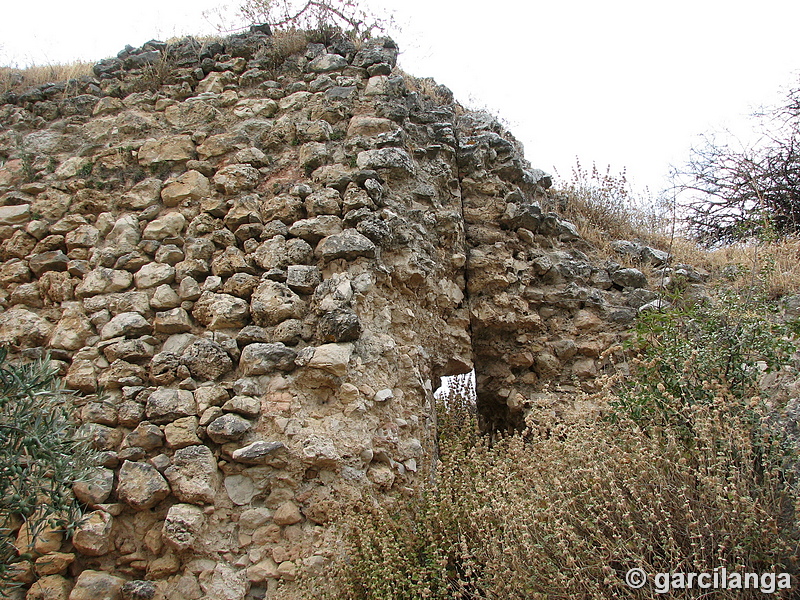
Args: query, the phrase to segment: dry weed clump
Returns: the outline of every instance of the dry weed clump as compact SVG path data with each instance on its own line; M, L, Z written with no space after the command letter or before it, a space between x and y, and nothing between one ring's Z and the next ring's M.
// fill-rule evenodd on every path
M619 174L613 174L609 168L603 173L593 164L591 170L584 167L577 159L570 179L561 183L553 194L554 208L577 226L582 236L602 250L612 241L622 239L639 239L658 247L669 246L671 231L671 215L668 209L652 198L639 198L632 192L624 170Z
M736 328L741 311L731 315L732 326L722 342L711 335L720 323L698 311L685 323L677 322L685 313L666 313L661 322L650 321L636 348L635 378L605 391L606 414L570 424L551 423L549 427L493 439L478 434L472 400L455 388L439 402L440 461L436 479L405 512L374 505L351 517L343 561L336 566L334 598L398 600L409 598L480 599L653 598L656 594L654 574L711 572L721 568L740 573L797 573L798 533L795 518L796 494L794 475L797 462L783 432L770 428L766 406L752 391L753 362L735 366L735 377L726 378L725 359L755 361L772 354L775 369L789 359L782 339L769 348L769 322L757 333L758 307L747 305L749 324ZM685 354L694 333L690 320L707 319L703 352L720 352L704 361ZM714 589L714 598L762 598L761 589ZM627 587L624 575L635 566L651 575L642 589ZM680 597L708 597L710 591L695 588L672 591ZM676 333L658 337L670 318ZM665 379L664 367L675 370L681 371ZM791 590L774 595L791 598Z
M10 67L0 67L0 94L10 91L19 92L25 89L49 83L61 82L86 76L92 76L92 63L79 61L68 64L57 64L32 66L22 69Z

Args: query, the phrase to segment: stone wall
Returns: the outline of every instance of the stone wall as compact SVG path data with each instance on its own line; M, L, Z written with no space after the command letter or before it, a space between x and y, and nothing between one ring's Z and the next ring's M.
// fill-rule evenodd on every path
M47 348L69 387L83 392L78 417L103 458L96 479L75 489L89 516L70 540L57 533L35 541L36 559L17 578L31 585L28 599L166 598L174 600L289 597L299 572L323 573L330 559L336 516L370 492L384 498L405 496L434 469L435 411L432 393L442 376L477 370L480 414L486 427L515 427L541 410L558 410L605 368L614 344L639 307L654 298L642 272L613 263L595 264L574 226L545 209L550 178L524 161L521 145L491 117L462 109L444 87L406 77L395 66L398 51L391 39L376 39L359 48L344 40L314 44L276 64L272 38L256 31L213 42L151 43L95 65L96 76L0 97L0 240L0 339L22 359L40 356Z

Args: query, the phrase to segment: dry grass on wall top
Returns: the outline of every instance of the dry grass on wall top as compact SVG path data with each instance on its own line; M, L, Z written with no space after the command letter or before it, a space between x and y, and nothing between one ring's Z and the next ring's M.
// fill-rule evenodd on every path
M0 66L0 94L10 91L20 92L28 88L50 83L56 83L93 75L92 70L93 63L87 62L75 62L68 64L58 64L33 66L23 69Z

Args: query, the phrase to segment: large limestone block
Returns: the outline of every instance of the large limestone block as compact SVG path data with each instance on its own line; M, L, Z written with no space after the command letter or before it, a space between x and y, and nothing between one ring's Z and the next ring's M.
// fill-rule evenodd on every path
M348 365L353 352L353 343L332 343L322 345L314 349L314 353L307 365L309 367L323 370L337 376L344 376L347 372Z
M364 151L360 152L357 157L357 166L361 169L389 169L413 175L415 171L414 164L411 158L405 150L399 148L389 147L385 148Z
M376 253L376 247L374 243L366 237L354 229L346 229L342 233L331 235L321 240L317 246L315 253L323 258L323 260L328 261L339 259L352 260L361 257L374 258Z
M244 347L241 354L239 365L243 375L250 376L267 374L277 371L290 371L295 368L294 361L297 353L282 343L253 343Z
M86 274L83 280L75 289L75 293L78 298L85 298L101 294L105 294L123 291L129 287L133 281L133 275L127 271L112 269L104 267L98 267Z
M256 324L262 326L276 325L288 319L298 319L304 316L306 305L287 285L266 279L255 290L251 298L250 309L251 314Z
M212 191L209 179L199 172L194 170L190 170L168 183L161 191L161 197L164 202L165 206L170 207L176 206L187 200L199 200L209 196Z
M207 291L202 293L200 297L194 305L192 314L197 321L212 330L244 327L249 320L250 312L250 307L246 301L228 294L219 294Z
M26 204L6 206L0 207L0 225L14 225L24 223L30 219L30 205Z
M145 412L148 419L153 422L159 424L165 424L179 418L190 416L196 416L196 404L192 392L187 390L179 390L164 388L160 388L153 391L149 396L147 400Z
M176 135L172 136L167 136L157 139L149 139L141 146L138 152L138 160L140 165L146 167L153 166L165 162L176 162L189 160L196 157L195 146L189 135Z

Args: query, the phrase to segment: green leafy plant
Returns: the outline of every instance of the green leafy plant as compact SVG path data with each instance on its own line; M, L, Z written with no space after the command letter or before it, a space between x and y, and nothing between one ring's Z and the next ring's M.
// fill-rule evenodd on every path
M12 563L30 558L33 548L15 546L15 531L25 527L28 540L34 541L46 528L70 531L80 518L80 507L72 492L72 485L86 476L95 461L88 441L76 437L77 425L72 417L70 395L62 389L47 359L20 365L8 364L6 349L0 349L0 577L8 576Z
M784 322L778 318L779 304L769 299L766 292L770 269L768 265L755 273L755 280L744 293L733 290L721 290L713 301L697 303L683 302L679 288L673 294L670 308L640 314L629 346L636 354L632 361L635 377L632 384L624 385L612 405L617 414L624 414L642 425L662 425L669 423L691 428L687 412L697 405L711 405L721 397L727 399L731 411L748 410L753 401L759 399L758 381L763 373L779 369L788 363L796 348L791 336L799 331L797 322Z

